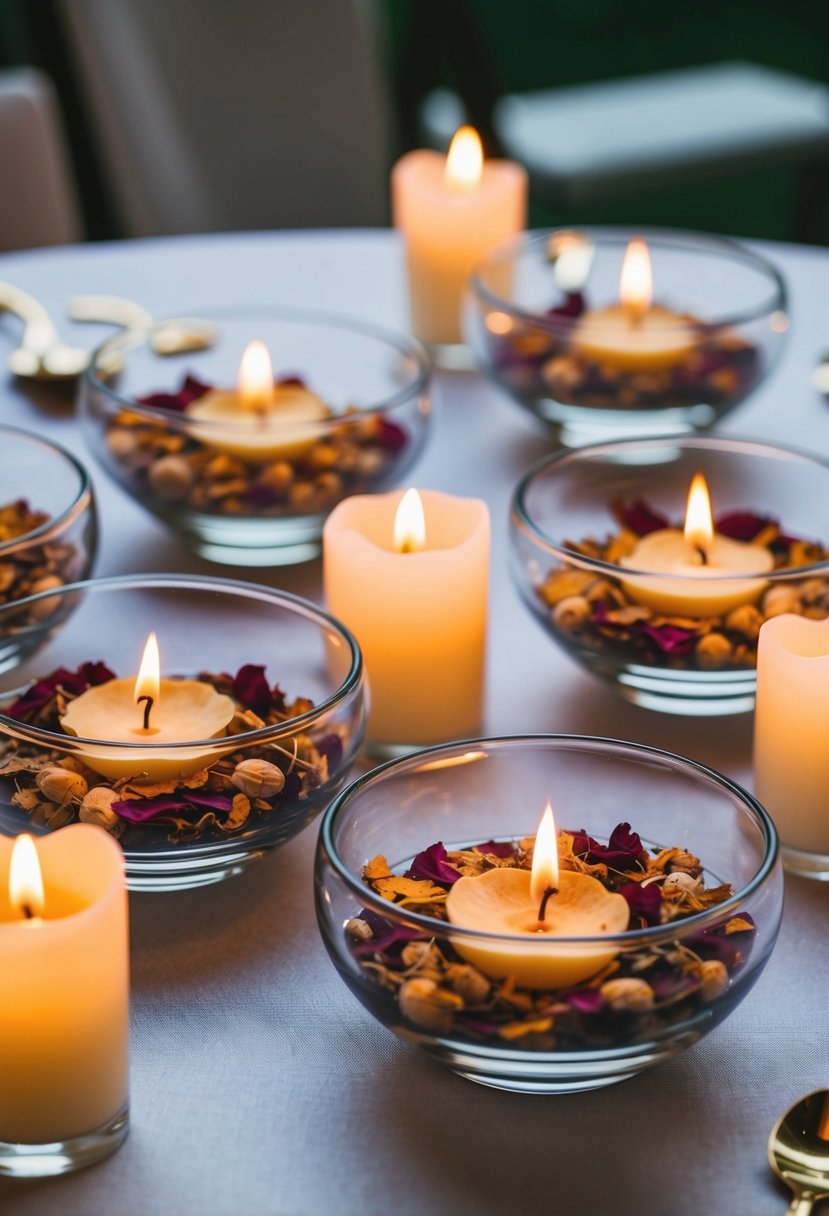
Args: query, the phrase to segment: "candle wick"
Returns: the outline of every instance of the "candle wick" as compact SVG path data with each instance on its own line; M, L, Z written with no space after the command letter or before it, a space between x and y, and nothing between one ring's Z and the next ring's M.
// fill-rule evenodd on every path
M545 889L539 908L538 918L539 924L545 921L547 904L551 896L558 894L558 888L550 886Z
M29 920L34 918L34 912L31 906L24 903L21 907L25 919Z
M154 701L153 697L149 695L142 695L137 698L137 703L146 702L143 715L143 730L149 730L149 720Z
M697 553L699 554L702 566L706 566L708 563L708 557L706 552L704 548L700 545L695 545L694 547Z

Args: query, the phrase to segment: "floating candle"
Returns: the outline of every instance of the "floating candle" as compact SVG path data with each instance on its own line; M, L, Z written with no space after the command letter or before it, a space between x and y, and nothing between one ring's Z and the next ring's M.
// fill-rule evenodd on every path
M202 749L182 748L164 749L163 745L211 739L223 734L234 713L232 698L219 693L208 683L196 680L161 679L159 654L155 633L150 633L137 677L110 680L91 687L69 703L61 719L61 726L66 733L86 739L133 745L150 744L150 748L86 749L83 754L84 763L109 778L145 776L148 781L159 781L194 772L206 763L207 755Z
M416 745L473 735L480 730L483 709L490 525L485 503L432 492L411 493L352 497L341 502L327 519L323 533L325 594L329 610L353 630L363 651L371 693L371 707L367 732L369 743L383 746Z
M527 172L520 166L504 159L484 162L479 137L472 127L462 127L455 135L446 158L438 152L419 150L408 153L397 162L392 173L392 200L394 224L404 232L413 333L424 342L436 344L461 343L461 303L466 283L476 263L487 253L523 229L526 212Z
M204 427L192 428L192 434L207 445L249 460L262 463L278 458L296 458L311 448L320 437L325 421L332 413L320 398L301 384L293 381L274 385L270 356L263 343L255 341L248 345L241 359L237 389L228 391L212 390L200 396L187 407L187 417L206 423Z
M761 578L735 579L728 576L735 574L761 575L773 569L773 554L765 547L728 538L714 532L708 488L703 476L697 473L692 480L688 498L684 530L658 529L641 538L631 554L620 559L620 565L635 571L676 576L672 578L646 579L624 578L622 586L631 599L670 615L698 617L718 615L759 598L767 584Z
M128 936L123 854L114 840L98 827L76 824L37 842L37 847L29 836L0 840L0 1143L25 1145L61 1143L91 1133L113 1120L126 1105L128 1072ZM69 1156L63 1154L54 1171L63 1173Z
M545 990L573 985L602 969L617 954L616 948L594 941L564 943L558 938L597 938L626 931L631 914L628 903L621 895L608 891L598 880L587 874L559 869L555 826L552 811L548 803L536 837L531 872L513 867L492 869L476 877L462 877L452 885L446 900L447 918L456 926L489 934L510 934L514 940L505 943L476 941L454 936L451 943L460 954L490 978L513 977L518 986Z
M829 750L827 746L827 723L829 719L829 619L811 620L787 612L763 623L758 640L754 757L756 794L774 819L785 847L829 857Z
M689 318L662 307L652 305L652 275L649 251L645 241L637 238L629 242L623 263L620 282L620 304L587 312L578 319L572 334L572 348L580 354L598 363L627 371L652 371L674 367L684 361L700 343L697 328Z

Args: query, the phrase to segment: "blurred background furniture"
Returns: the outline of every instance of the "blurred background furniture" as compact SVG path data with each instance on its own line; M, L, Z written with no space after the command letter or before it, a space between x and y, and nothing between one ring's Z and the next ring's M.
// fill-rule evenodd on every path
M385 108L357 4L351 0L253 0L206 7L201 0L61 0L58 6L115 203L127 236L207 231L381 224L385 218Z
M755 64L736 61L616 80L500 96L492 105L491 127L498 151L528 168L532 190L556 208L581 207L611 196L735 175L747 170L795 166L800 174L796 234L800 240L820 240L827 201L826 172L829 161L829 87ZM466 118L468 108L455 92L438 88L424 99L422 115L427 140L434 146L447 146L452 134Z
M77 196L66 149L60 113L52 85L43 73L33 68L20 68L0 72L0 163L3 173L3 188L0 192L0 252L31 247L72 243L81 239L82 231Z

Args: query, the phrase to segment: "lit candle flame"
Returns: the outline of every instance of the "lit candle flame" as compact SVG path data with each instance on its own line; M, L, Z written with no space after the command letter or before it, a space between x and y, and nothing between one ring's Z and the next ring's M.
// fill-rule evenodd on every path
M636 322L640 320L650 308L652 300L652 279L651 260L647 244L642 238L635 238L629 242L623 262L620 280L620 299L622 306Z
M477 189L481 178L483 166L483 151L480 139L475 129L470 126L462 126L455 134L451 142L445 163L445 179L450 188L460 193L471 193Z
M272 404L274 393L273 373L271 361L267 347L260 341L254 340L246 347L241 360L237 384L238 395L244 408L255 411L264 411Z
M10 901L13 909L21 918L32 919L41 915L44 909L45 897L41 868L33 838L28 833L17 836L11 851L9 879Z
M401 499L395 515L393 534L395 550L400 553L411 553L420 551L425 547L426 541L425 519L422 501L416 489L410 487Z
M134 688L134 699L135 703L145 702L143 729L147 730L149 726L149 715L153 705L158 700L160 684L160 659L157 639L155 633L151 631L146 643Z
M530 891L533 902L543 909L546 905L546 895L558 888L559 870L556 828L551 805L548 801L536 835L532 862Z
M692 480L688 496L684 529L684 536L686 543L700 554L703 561L707 561L708 552L713 538L713 524L709 492L705 478L697 471Z

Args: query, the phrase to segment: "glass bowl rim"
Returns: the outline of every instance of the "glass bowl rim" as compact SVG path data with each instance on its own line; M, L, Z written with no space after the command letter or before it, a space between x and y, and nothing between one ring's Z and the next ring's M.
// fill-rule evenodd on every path
M510 521L514 531L519 531L533 543L555 558L577 567L603 573L619 578L635 577L648 583L664 582L666 575L658 572L638 570L631 566L622 566L569 549L553 541L532 518L526 506L526 497L532 483L540 474L586 455L600 455L605 448L613 450L627 446L652 446L713 448L724 451L750 448L749 456L779 455L805 462L829 472L829 461L803 449L759 439L728 435L650 435L637 438L623 438L587 444L575 449L564 449L547 454L535 462L520 478L513 491L510 503ZM806 565L763 572L715 575L706 578L706 585L713 587L736 582L779 583L829 570L829 557ZM671 582L690 587L695 581L695 575L670 574Z
M56 454L72 467L79 477L79 487L71 502L57 516L53 516L37 527L21 535L0 543L0 560L12 555L16 550L27 547L34 541L45 542L53 535L63 531L93 503L94 495L90 476L80 459L67 449L50 438L43 437L22 427L0 424L0 439L4 434L21 437L52 454Z
M324 812L319 832L315 868L319 866L321 846L334 870L360 903L383 916L401 919L435 936L535 948L533 940L524 935L494 933L471 929L396 906L378 895L347 867L340 857L333 839L337 818L351 799L373 780L392 770L451 752L475 751L487 746L515 743L552 743L554 749L575 745L585 750L619 749L624 753L653 757L708 780L738 799L753 816L764 837L765 850L761 864L749 882L728 899L708 910L666 924L601 936L555 937L555 943L564 945L611 944L622 947L634 940L653 944L664 938L684 937L689 929L699 931L721 922L728 913L732 914L763 885L774 869L779 855L779 838L773 822L761 803L738 783L706 765L667 750L608 737L560 733L529 734L494 736L454 741L426 748L386 762L357 778L335 797ZM550 944L549 938L536 942L539 949Z
M725 315L714 322L701 323L702 332L742 325L780 312L788 319L788 288L783 274L772 261L734 238L686 229L647 227L635 229L616 225L588 225L569 228L537 228L527 230L503 243L478 263L469 278L469 290L481 301L541 330L560 336L571 336L573 326L572 318L559 318L531 311L518 306L515 301L492 290L483 280L483 274L524 252L546 243L556 233L574 231L593 237L597 243L605 242L614 244L640 237L655 247L685 248L689 253L696 247L744 264L771 281L772 293L767 304ZM688 326L684 324L674 332L685 332ZM597 326L595 336L600 337L604 331ZM664 332L669 335L674 331L666 325Z
M83 580L13 602L8 607L16 611L39 600L66 594L92 590L117 591L122 589L178 587L182 590L217 591L230 587L231 593L242 591L261 601L268 601L295 611L317 625L326 625L343 638L350 651L351 663L348 673L336 690L309 710L285 721L236 734L174 743L134 743L94 739L51 731L19 721L0 711L0 734L13 733L29 741L55 746L55 741L92 747L104 745L122 751L126 757L133 748L152 755L154 749L167 752L206 748L212 751L232 739L238 750L287 735L309 727L348 697L360 685L363 671L362 655L355 637L345 625L311 601L292 593L258 584L212 576L157 573L137 574Z
M417 371L410 383L382 400L363 407L349 415L333 415L314 424L323 434L329 427L391 410L423 394L429 386L432 370L432 361L424 346L414 337L336 312L286 306L253 306L241 304L199 309L196 314L179 314L156 319L151 326L127 328L112 334L93 349L82 379L91 390L104 393L110 400L154 422L159 422L186 431L190 428L186 414L141 404L131 397L117 392L96 374L98 364L108 356L146 344L153 334L170 323L204 319L208 321L258 319L306 323L369 338L415 361ZM194 420L200 431L214 431L217 437L233 429L234 423Z

